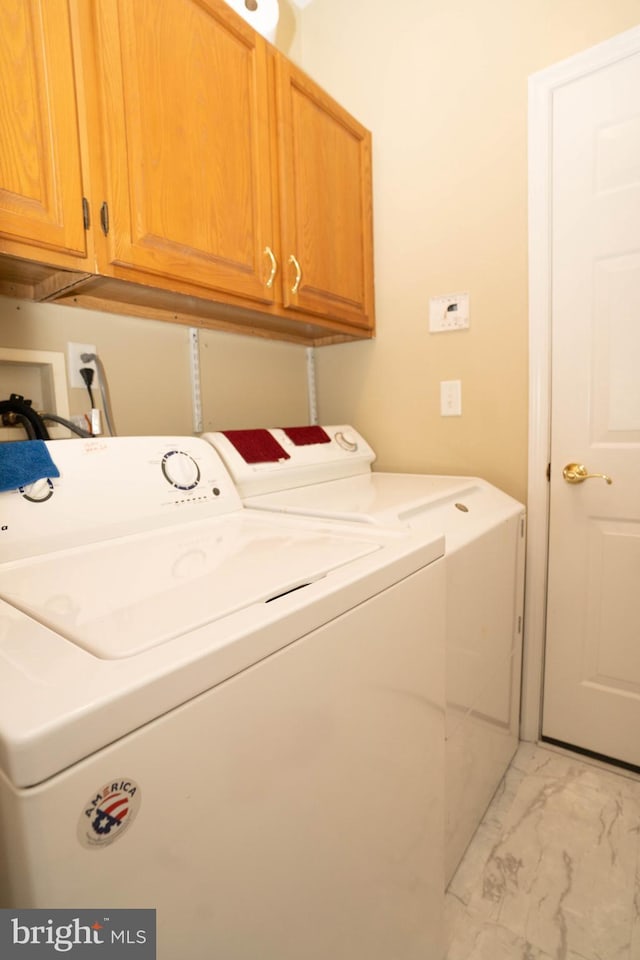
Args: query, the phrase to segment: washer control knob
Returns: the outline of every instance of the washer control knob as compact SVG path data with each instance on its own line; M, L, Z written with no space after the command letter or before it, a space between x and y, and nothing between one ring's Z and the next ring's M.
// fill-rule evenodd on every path
M164 477L175 488L186 491L194 489L198 485L200 478L200 470L197 463L189 454L179 450L170 450L163 456L161 464Z
M35 503L44 502L53 497L54 487L51 479L46 478L38 480L31 484L18 488L21 494L27 501Z

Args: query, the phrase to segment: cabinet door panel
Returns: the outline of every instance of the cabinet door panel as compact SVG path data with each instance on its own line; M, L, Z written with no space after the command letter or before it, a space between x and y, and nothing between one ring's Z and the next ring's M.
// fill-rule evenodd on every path
M0 248L3 249L2 239L29 244L77 257L86 257L86 244L82 206L82 188L78 124L69 14L67 0L2 0L0 7L0 87L2 94L0 117Z
M286 263L292 253L299 263L301 276L297 292L292 292L297 268L293 262L286 266L288 282L284 282L285 306L345 320L358 326L371 327L373 323L372 211L371 190L371 137L365 129L308 78L283 58L277 58L281 199L283 211L282 229L283 233L282 253Z
M111 263L269 302L273 296L265 284L270 265L263 248L272 244L271 177L269 149L269 110L265 43L220 0L103 0L98 7L98 41L106 138L106 174L110 211L109 259Z

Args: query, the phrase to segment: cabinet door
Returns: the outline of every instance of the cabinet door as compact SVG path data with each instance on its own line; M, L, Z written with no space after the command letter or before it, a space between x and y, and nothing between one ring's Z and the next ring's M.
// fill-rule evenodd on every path
M274 296L269 286L270 260L264 248L273 246L266 43L221 0L101 0L96 5L96 33L107 197L109 210L108 259L115 275L152 284L154 275L173 279L177 291L181 281L270 303ZM134 268L123 273L118 267Z
M283 293L285 306L346 321L360 327L373 328L373 292L371 138L369 132L307 77L282 57L277 57L278 125L282 219Z
M3 0L0 4L0 87L2 91L0 117L0 252L15 252L10 244L28 245L54 252L53 263L67 256L81 258L86 257L86 241L83 219L81 165L69 12L67 0Z

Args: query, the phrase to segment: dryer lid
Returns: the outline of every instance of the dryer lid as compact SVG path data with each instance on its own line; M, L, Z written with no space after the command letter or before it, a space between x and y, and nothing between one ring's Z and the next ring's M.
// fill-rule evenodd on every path
M381 525L406 524L411 518L437 509L454 498L472 495L481 482L469 477L454 477L410 474L368 473L363 475L280 491L245 499L245 505L254 508Z
M426 538L445 535L447 554L462 547L506 519L523 513L523 506L501 490L479 478L412 474L369 473L362 475L245 499L245 506L260 510L355 522L365 525L417 532Z

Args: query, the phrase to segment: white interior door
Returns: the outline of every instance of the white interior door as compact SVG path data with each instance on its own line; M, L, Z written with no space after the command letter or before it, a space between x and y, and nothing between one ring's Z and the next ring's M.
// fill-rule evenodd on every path
M548 594L543 720L543 736L640 766L640 56L639 52L558 87L554 92L552 140L552 347L551 465ZM562 468L570 464L583 465L590 474L606 474L613 482L597 477L571 483L574 466L565 479Z

